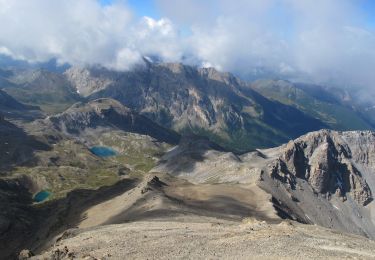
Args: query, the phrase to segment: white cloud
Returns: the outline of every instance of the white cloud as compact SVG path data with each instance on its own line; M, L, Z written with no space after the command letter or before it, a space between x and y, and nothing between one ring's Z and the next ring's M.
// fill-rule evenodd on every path
M159 6L163 8L170 19L184 26L190 26L191 30L189 41L196 59L212 65L220 69L246 74L262 70L281 77L290 77L310 79L316 82L330 82L339 85L362 85L372 90L375 79L375 74L370 71L375 71L375 32L367 30L363 19L364 13L359 9L360 1L346 0L241 0L236 1L222 0L208 0L203 2L198 0L184 0L180 1L166 0L158 0Z
M133 30L133 39L137 47L142 54L143 55L155 55L160 57L167 61L178 61L182 58L184 49L184 44L178 33L178 30L170 20L166 18L162 18L158 20L155 20L149 17L143 17L136 27Z
M134 19L130 10L122 1L110 5L102 6L95 0L66 0L62 1L48 0L0 0L0 48L3 53L11 54L16 58L24 59L30 61L44 61L55 57L61 62L66 62L74 64L100 64L111 68L126 69L139 60L144 53L152 52L166 59L180 59L175 53L181 53L176 44L172 45L176 36L172 23L168 19L155 20L151 18L145 18L140 21Z
M359 1L349 0L204 0L155 0L165 18L157 20L149 17L135 18L125 1L116 1L112 4L103 6L96 0L0 0L0 52L31 61L42 61L55 57L61 62L68 62L74 64L98 64L117 69L128 69L145 55L152 57L157 56L167 61L181 61L198 64L243 74L264 71L284 77L300 77L300 75L318 82L333 82L337 84L351 84L362 85L370 89L375 81L375 33L364 26L362 17L363 12L356 7Z

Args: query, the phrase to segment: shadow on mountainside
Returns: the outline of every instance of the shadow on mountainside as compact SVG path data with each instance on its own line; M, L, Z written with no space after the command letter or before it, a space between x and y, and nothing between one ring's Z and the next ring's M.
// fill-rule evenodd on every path
M158 163L159 165L163 165L167 170L168 173L179 172L190 172L194 171L196 162L204 162L206 152L212 150L223 152L229 152L228 150L213 142L209 138L195 135L193 134L183 135L177 147L173 150L167 153L162 157Z
M34 151L47 151L51 149L49 145L39 140L35 137L27 134L24 130L13 124L7 121L0 116L0 173L8 171L13 169L14 167L22 165L32 165L36 164L37 159L34 155Z
M138 182L137 180L123 180L109 187L102 187L96 190L75 190L71 192L64 198L39 204L33 204L32 199L32 194L22 185L20 180L15 179L11 180L0 180L0 259L9 259L16 258L21 250L27 248L34 252L38 252L49 246L54 242L53 238L67 229L74 228L80 223L82 213L92 206L112 198L136 186Z

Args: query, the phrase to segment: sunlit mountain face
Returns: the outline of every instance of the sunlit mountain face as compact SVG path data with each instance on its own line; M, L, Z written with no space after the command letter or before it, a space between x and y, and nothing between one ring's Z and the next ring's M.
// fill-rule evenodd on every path
M149 259L250 258L349 258L371 259L374 255L375 222L374 215L375 170L374 33L374 2L345 0L319 1L259 1L172 1L168 0L126 1L99 0L65 1L30 0L0 0L0 259Z

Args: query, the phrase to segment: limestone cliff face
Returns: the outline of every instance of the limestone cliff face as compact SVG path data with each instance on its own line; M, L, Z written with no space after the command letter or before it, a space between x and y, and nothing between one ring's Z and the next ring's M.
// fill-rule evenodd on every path
M356 163L361 164L367 167L371 168L375 168L375 133L370 131L350 131L348 132L343 132L341 136L343 140L351 144L352 158Z
M135 111L145 116L159 124L182 133L193 133L206 136L226 147L234 150L245 151L254 148L274 146L312 130L317 130L326 126L320 121L308 116L297 109L265 98L250 88L243 82L229 73L223 73L211 68L197 68L176 63L155 63L124 72L119 72L96 68L88 68L84 69L72 68L64 74L80 94L91 100L102 98L112 98Z
M292 187L295 183L295 178L300 178L306 180L317 193L326 194L328 198L333 195L338 196L346 201L346 196L350 196L361 205L365 205L372 201L373 197L370 189L366 181L354 163L360 160L367 162L365 158L366 153L358 149L356 139L349 144L344 141L339 133L326 130L322 131L311 133L288 143L285 148L282 154L273 167L272 172L273 176L281 178ZM346 131L345 136L351 136ZM352 152L352 146L354 153Z
M89 70L84 68L72 67L64 73L66 77L76 88L79 94L85 97L93 93L105 88L110 85L114 81L109 77L95 77L95 72Z

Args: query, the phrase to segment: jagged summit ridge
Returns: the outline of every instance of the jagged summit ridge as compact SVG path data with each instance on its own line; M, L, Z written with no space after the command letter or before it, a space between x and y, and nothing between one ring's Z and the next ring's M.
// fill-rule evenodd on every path
M362 158L358 153L358 149L354 149L354 154L350 147L356 148L358 142L353 142L349 144L344 141L341 133L325 130L322 131L310 133L287 144L284 151L273 167L272 174L283 178L292 186L294 182L293 178L297 177L308 181L309 183L317 193L325 194L329 197L334 194L346 199L347 194L353 197L359 204L364 205L368 204L373 198L372 193L366 181L358 169L355 162L359 162L355 158ZM362 135L355 132L343 132L347 136L356 135L359 142Z
M45 121L45 123L60 131L70 134L78 134L86 129L109 128L119 129L124 131L138 133L148 135L157 139L171 143L176 143L179 139L179 135L172 131L162 127L156 124L147 118L122 105L122 104L115 100L106 98L102 98L85 103L76 103L63 113L48 117Z
M126 106L159 124L181 133L193 133L198 135L205 136L229 149L240 151L245 151L256 148L274 146L312 130L316 130L326 127L323 123L303 113L297 109L262 97L243 82L231 74L220 72L212 68L199 68L177 63L148 63L146 66L123 72L97 68L71 69L67 71L65 75L78 92L90 100L101 98L114 98Z

